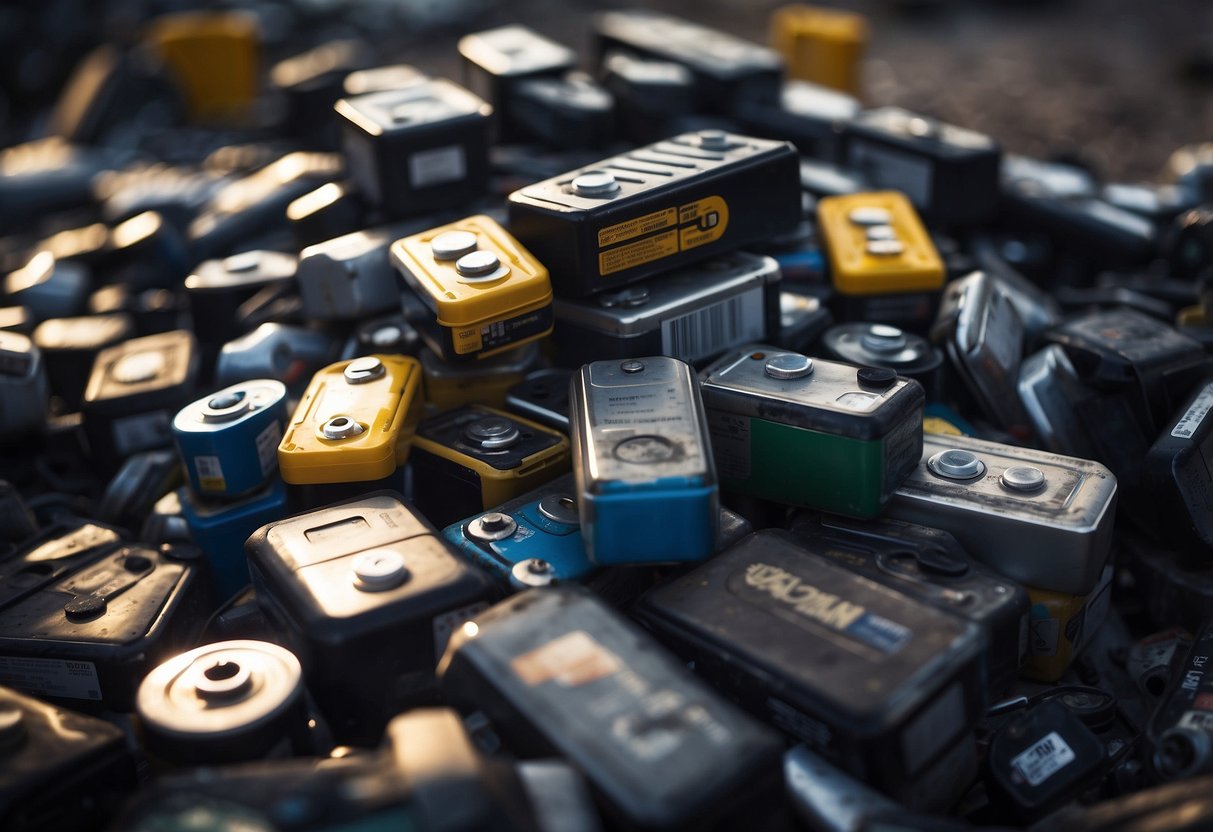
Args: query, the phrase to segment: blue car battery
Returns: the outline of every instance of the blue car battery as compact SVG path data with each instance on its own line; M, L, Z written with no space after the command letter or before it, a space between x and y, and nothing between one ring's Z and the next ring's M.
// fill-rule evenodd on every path
M190 404L176 414L172 425L174 440L194 492L200 496L234 497L260 488L277 470L277 449L286 419L287 388L280 382L269 378L235 384Z
M638 359L593 362L582 367L570 383L570 422L577 496L588 556L601 565L695 561L707 558L716 550L719 496L715 466L709 442L706 417L696 378L689 365L669 357L655 356Z

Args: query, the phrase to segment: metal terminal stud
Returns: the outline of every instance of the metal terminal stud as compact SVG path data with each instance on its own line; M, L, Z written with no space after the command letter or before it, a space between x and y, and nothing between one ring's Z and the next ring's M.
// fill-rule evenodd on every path
M571 188L576 195L590 197L599 197L612 195L620 190L620 186L614 175L606 171L588 171L572 179Z
M764 366L764 371L767 376L778 379L796 379L812 374L814 367L812 359L798 353L779 353L769 357Z
M482 448L488 450L492 450L508 448L517 442L520 437L520 431L513 421L503 417L489 416L478 420L468 425L465 430L465 434L468 439Z
M881 257L888 257L900 255L904 252L904 246L899 240L869 240L865 246L865 250L869 255Z
M895 327L882 324L873 324L862 335L860 339L862 345L870 351L883 354L899 352L907 346L907 339L903 331Z
M436 236L431 242L432 254L436 260L445 261L456 260L478 249L478 240L475 234L468 231L455 230L445 232Z
M235 420L251 410L254 403L244 390L237 390L213 397L205 403L200 412L200 417L203 422L210 423L221 423Z
M357 436L364 432L364 428L356 421L350 417L341 415L331 418L321 426L321 434L325 439L334 440L340 440Z
M714 129L700 130L697 135L698 146L706 150L719 151L728 149L729 146L728 135L724 130Z
M556 582L555 570L548 561L536 558L531 558L517 562L511 569L511 580L520 586L533 587L547 586Z
M866 238L871 241L880 240L897 240L898 236L896 231L891 225L874 225L866 228L865 233Z
M887 210L877 206L861 206L853 209L848 213L848 219L853 224L866 227L877 226L888 226L892 221L892 214Z
M355 587L366 592L377 592L393 589L403 584L409 577L409 572L403 555L393 549L375 549L363 553L354 559L352 566Z
M551 494L541 498L538 504L539 513L550 520L567 525L579 525L580 520L577 501L570 496L565 494Z
M1030 492L1037 491L1045 485L1046 479L1044 473L1037 467L1025 465L1007 467L1000 477L1001 485L1010 490L1020 492Z
M496 277L495 273L501 268L501 261L495 253L489 251L477 250L461 256L456 263L456 271L461 277L470 278L477 278Z
M251 670L232 659L226 659L220 654L198 669L194 682L195 692L199 698L212 702L219 700L233 699L247 693L251 689L253 680Z
M506 539L512 536L518 528L516 521L510 515L499 512L489 512L471 521L468 525L469 534L479 539L487 541L494 541Z
M366 383L384 376L386 372L386 367L378 357L368 356L351 360L342 372L347 383L355 385Z
M631 360L623 361L620 365L620 370L626 374L636 374L644 371L645 367L644 362L633 359Z
M975 455L968 451L960 449L949 449L940 452L930 457L927 462L927 466L930 471L938 476L948 479L957 480L971 480L984 474L987 466Z
M378 347L386 347L397 343L403 335L403 331L399 326L393 325L386 325L372 332L369 339L372 344Z

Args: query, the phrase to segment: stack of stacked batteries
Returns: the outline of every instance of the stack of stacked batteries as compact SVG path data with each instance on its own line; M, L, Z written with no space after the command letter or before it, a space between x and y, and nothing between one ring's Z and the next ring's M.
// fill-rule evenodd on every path
M154 19L134 43L106 45L87 55L44 120L47 136L0 151L0 827L30 829L532 830L687 829L927 830L984 827L1051 829L1213 829L1213 469L1203 455L1213 442L1213 153L1183 149L1184 174L1172 185L1109 183L1076 166L1004 154L993 138L897 108L864 109L851 94L789 77L789 70L851 88L864 26L850 15L789 7L773 18L780 52L653 11L594 16L590 59L519 25L464 36L460 83L389 61L372 43L337 39L300 54L245 12L182 12Z

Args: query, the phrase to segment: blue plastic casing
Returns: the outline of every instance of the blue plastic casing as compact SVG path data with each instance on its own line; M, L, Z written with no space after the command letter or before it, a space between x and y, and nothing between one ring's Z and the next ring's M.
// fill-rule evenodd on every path
M210 562L217 594L220 599L230 598L250 582L249 570L244 549L245 542L252 533L266 524L286 517L289 513L286 486L276 477L260 490L236 502L210 500L198 498L187 488L181 488L177 491L182 511L195 543L202 549Z

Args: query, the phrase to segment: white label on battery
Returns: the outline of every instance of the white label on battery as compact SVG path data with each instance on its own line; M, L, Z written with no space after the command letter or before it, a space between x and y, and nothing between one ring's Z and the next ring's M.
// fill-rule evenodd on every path
M1178 727L1187 728L1208 733L1213 733L1213 712L1205 711L1190 710L1185 712L1177 724Z
M32 695L91 700L100 700L102 696L95 666L92 662L10 657L0 657L0 683Z
M906 194L912 203L921 208L929 203L932 195L931 168L930 164L914 154L861 142L853 142L850 148L848 166L865 174L868 181L878 188L899 190Z
M762 340L765 334L763 288L758 287L695 311L662 322L662 354L690 362L694 362L719 353L733 346Z
M711 447L719 479L748 480L751 473L751 442L750 417L711 410L708 413L708 424Z
M1030 633L1027 654L1031 656L1053 656L1057 654L1060 630L1060 622L1054 617L1035 617L1042 610L1044 615L1049 616L1043 605L1037 605L1033 607L1030 623Z
M442 148L418 152L411 155L408 163L410 184L414 189L462 180L466 177L466 162L463 146L454 145Z
M222 490L225 486L225 479L220 459L216 456L207 455L205 456L195 456L193 460L198 479L202 483L204 488L209 488L213 490Z
M1183 439L1191 438L1213 406L1213 383L1205 386L1193 403L1184 414L1171 432L1172 437Z
M963 729L964 722L956 716L965 712L963 691L959 682L954 682L914 719L902 734L902 751L908 774L912 775L948 746Z
M1073 751L1055 730L1047 735L1023 752L1012 759L1011 766L1033 787L1040 785L1059 770L1073 761L1076 757Z
M115 450L121 455L126 456L137 452L171 444L170 420L166 411L156 412L131 416L118 419L113 422L112 430Z
M480 612L488 608L488 603L479 602L471 605L435 616L433 620L433 630L435 654L436 659L441 658L444 653L450 637L456 628L472 618Z
M277 421L272 421L255 439L262 477L267 476L277 467L277 449L282 437L281 426Z

